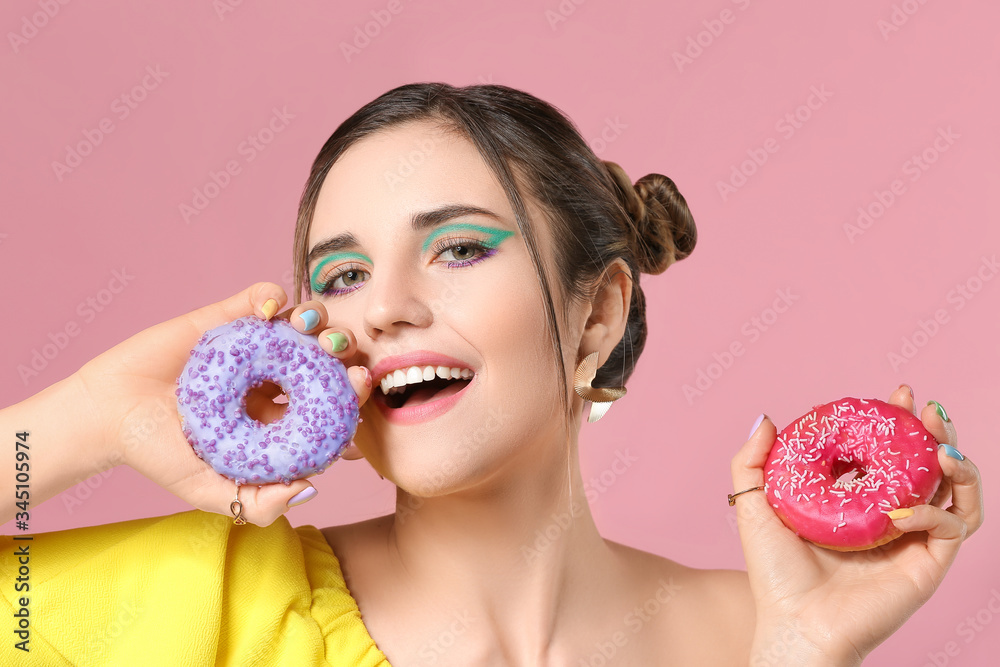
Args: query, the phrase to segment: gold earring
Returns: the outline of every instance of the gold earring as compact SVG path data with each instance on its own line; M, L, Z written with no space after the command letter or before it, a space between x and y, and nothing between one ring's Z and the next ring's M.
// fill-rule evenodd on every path
M606 414L614 401L626 395L627 390L624 386L612 388L593 388L591 384L596 375L598 368L598 362L599 352L596 351L584 358L576 370L574 385L575 392L586 401L590 401L592 405L587 422L592 423L596 422Z

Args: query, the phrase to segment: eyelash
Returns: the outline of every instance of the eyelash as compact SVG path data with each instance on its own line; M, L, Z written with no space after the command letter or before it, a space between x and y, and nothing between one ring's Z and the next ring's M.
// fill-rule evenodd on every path
M454 248L461 247L471 248L482 253L469 260L456 260L447 262L448 268L461 268L473 265L493 256L497 252L496 248L490 247L477 240L469 238L453 238L440 241L431 249L436 256ZM363 268L354 264L347 264L328 278L321 287L320 294L324 296L339 296L353 291L359 288L362 284L345 288L333 288L333 284L340 278L353 271L365 272Z

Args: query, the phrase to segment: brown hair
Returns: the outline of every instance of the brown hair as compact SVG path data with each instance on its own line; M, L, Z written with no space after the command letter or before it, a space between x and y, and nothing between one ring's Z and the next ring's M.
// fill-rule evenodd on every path
M593 387L621 386L627 381L644 346L647 333L644 296L639 284L639 273L658 274L691 253L696 243L696 228L686 202L671 179L653 172L633 184L619 165L599 159L583 139L571 120L555 107L527 93L501 85L475 85L458 88L444 83L413 83L392 89L361 108L337 128L318 153L301 197L294 241L295 304L300 303L300 291L310 292L306 255L310 227L320 189L332 165L352 144L369 135L405 122L428 120L465 136L473 143L505 191L532 260L545 298L546 317L562 380L561 403L568 414L566 377L561 339L549 282L544 271L533 225L526 213L521 187L546 212L552 227L557 276L564 304L593 297L609 263L623 257L632 275L631 301L625 333L592 382Z

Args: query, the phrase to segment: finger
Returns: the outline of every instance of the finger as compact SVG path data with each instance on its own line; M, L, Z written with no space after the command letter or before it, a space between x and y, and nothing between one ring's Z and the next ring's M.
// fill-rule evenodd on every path
M893 520L894 526L907 533L923 531L928 532L927 550L943 571L947 569L954 559L967 533L967 524L956 515L929 505L919 505L908 509L913 511L911 513L906 509L894 510L899 513L908 515Z
M348 374L352 387L357 395L359 403L359 408L364 405L371 396L373 389L371 373L367 367L361 366L348 367Z
M307 480L301 479L288 484L276 483L260 485L240 485L238 497L242 506L242 516L248 522L263 527L268 526L289 509L288 502L301 492L313 487ZM192 487L187 495L194 506L205 511L215 512L234 518L231 509L231 504L237 497L235 482L207 467L191 480Z
M733 492L736 493L764 485L763 467L775 439L777 429L766 415L762 415L760 423L731 461L731 471L733 482ZM738 521L755 516L774 515L768 510L766 496L761 490L741 494L735 500L738 510Z
M337 328L327 328L317 333L317 337L320 342L321 347L329 353L342 361L349 358L355 354L358 348L355 335L349 329Z
M181 317L192 325L199 334L244 316L255 315L266 318L266 314L272 309L277 310L286 298L283 288L275 283L259 282L226 299L200 308Z
M759 425L732 460L731 467L734 491L738 492L746 488L762 485L764 481L763 467L777 434L775 426L765 414Z
M905 384L901 384L890 396L888 402L904 409L913 414L915 410L915 403L912 388Z
M944 475L938 488L930 502L928 503L936 507L944 509L948 506L951 501L951 494L952 490L951 481L947 476Z
M341 455L341 458L347 460L355 460L363 458L365 457L353 440L352 440L348 446Z
M982 524L984 516L981 476L977 466L969 459L956 450L942 444L938 449L938 459L946 480L950 482L952 505L947 511L962 519L967 524L967 536L973 534Z
M325 306L319 301L312 300L304 302L293 308L288 317L289 322L298 330L303 333L309 333L318 331L325 327L327 322L328 316Z
M921 420L925 428L931 433L938 443L944 443L956 448L958 447L958 441L956 428L944 409L937 401L929 401L922 409L920 413Z

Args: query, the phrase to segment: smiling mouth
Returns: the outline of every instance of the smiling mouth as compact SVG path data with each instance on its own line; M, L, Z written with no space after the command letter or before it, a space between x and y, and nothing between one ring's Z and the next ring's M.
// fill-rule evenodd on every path
M403 407L412 407L439 400L458 393L470 383L472 379L443 379L437 377L433 379L414 384L406 385L403 392L386 395L377 387L375 393L376 399L391 409L397 409Z

